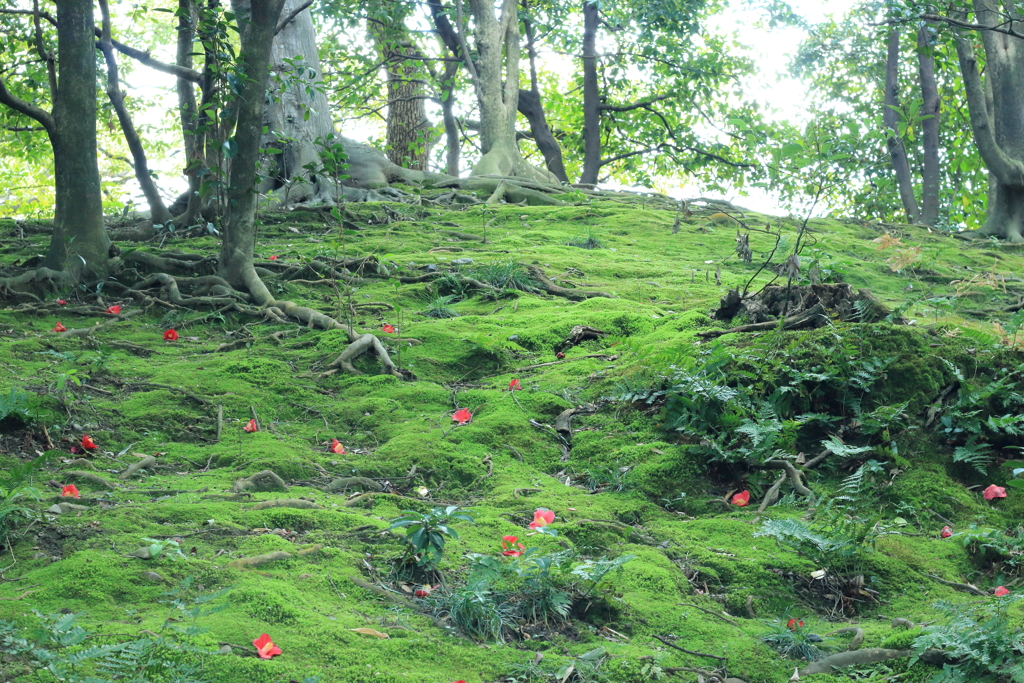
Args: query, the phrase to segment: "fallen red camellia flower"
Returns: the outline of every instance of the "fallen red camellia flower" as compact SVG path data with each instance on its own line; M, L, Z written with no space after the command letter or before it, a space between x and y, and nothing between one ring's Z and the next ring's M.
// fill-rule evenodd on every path
M508 391L515 391L522 390L521 383L519 379L512 379L509 384Z
M173 329L167 329L163 334L163 339L166 341L176 341L179 337L178 333Z
M951 527L947 525L942 528L940 534L941 538L945 539L951 537L953 534Z
M524 544L518 542L518 537L510 535L502 536L502 556L518 557L522 555L525 550Z
M565 358L565 354L562 352L557 352L556 354L556 358L559 359L563 359Z
M63 306L67 304L67 301L63 299L57 299L56 302L59 305Z
M787 622L787 627L791 630L795 631L797 627L801 628L804 627L804 622L792 618Z
M739 507L744 507L749 505L750 493L747 489L734 495L731 502L735 505Z
M1011 592L1004 586L998 586L994 591L994 595L997 597L1002 597L1009 594Z
M389 324L384 324L382 327L383 332L388 334L392 334L395 333L395 327Z
M54 332L65 332L67 329L62 323L58 321L55 326L52 330Z
M269 257L269 260L276 260L278 259L278 255L273 255Z
M258 638L252 641L257 651L258 656L262 659L270 659L274 656L282 654L282 650L274 643L269 635L264 633Z
M535 511L534 521L529 526L529 528L534 529L544 527L554 522L555 518L555 513L552 511L544 508L540 508Z
M63 485L62 490L61 496L64 497L80 498L80 494L76 486L72 484L73 485Z
M259 431L259 427L258 426L255 418L253 418L243 427L244 431L251 433Z
M110 314L116 314L114 315L120 314L122 309L120 305L113 305L108 308L106 312Z
M330 452L338 454L346 454L344 447L336 438L333 438L331 444L329 448Z
M429 597L434 588L434 587L429 584L427 584L418 589L414 593L414 595L419 598L424 598Z
M459 425L464 425L470 422L472 418L472 413L466 408L461 408L452 415L452 419Z
M1006 498L1006 492L1005 488L997 486L993 484L987 487L983 492L983 498L986 500L992 500L996 498Z
M96 449L97 445L92 438L87 435L89 434L83 434L81 442L81 448L89 450Z

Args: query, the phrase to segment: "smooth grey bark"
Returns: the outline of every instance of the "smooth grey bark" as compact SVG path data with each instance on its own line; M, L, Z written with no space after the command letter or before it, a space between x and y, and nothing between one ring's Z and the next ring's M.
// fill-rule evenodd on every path
M596 0L584 0L583 5L584 29L582 54L583 70L583 98L584 120L583 134L584 146L584 162L580 182L584 184L597 184L601 164L600 113L600 96L597 67L596 40L599 23L599 8Z
M887 48L886 73L883 108L883 123L891 132L887 139L887 147L896 178L900 197L909 223L919 223L919 211L914 192L913 183L906 150L899 134L898 84L899 50L900 38L898 26L893 26L888 37Z
M530 123L533 140L544 157L546 167L560 182L569 183L560 146L547 123L540 91L536 65L537 56L535 35L532 21L527 18L523 22L527 41L526 45L530 70L530 90L520 89L518 104L519 113L523 114Z
M176 221L180 226L191 226L198 218L200 207L200 179L196 169L202 162L202 148L196 132L198 112L193 82L180 74L176 79L176 90L178 98L179 118L182 131L185 163L184 172L189 184L185 210ZM197 16L192 0L179 0L176 48L176 65L191 71L193 66L193 49Z
M57 5L58 59L56 90L53 94L53 131L50 136L54 154L56 199L54 231L43 265L56 270L67 268L79 279L102 279L107 275L110 243L104 226L100 180L97 162L96 121L96 85L95 30L92 0L63 0Z
M919 75L923 105L919 113L926 118L922 122L922 144L923 152L922 179L921 222L926 225L933 226L938 222L939 212L941 167L939 150L940 142L940 97L936 80L933 50L930 44L930 27L926 24L919 27L917 41L919 61Z
M956 45L967 98L973 134L978 150L990 173L990 197L985 226L981 230L981 234L1000 237L1016 243L1024 242L1024 118L1021 114L1024 110L1024 40L994 30L981 30L981 38L985 56L985 81L983 85L977 66L977 58L970 38L963 32L956 32ZM1006 20L999 5L992 0L974 0L975 24L991 27L1003 25ZM1020 28L1020 16L1013 10L1014 24ZM990 99L986 103L986 91L990 92Z
M460 173L460 132L454 112L454 102L455 78L458 68L457 62L447 62L441 85L441 100L442 116L446 140L446 167L445 172L451 176L458 177Z
M224 221L224 233L217 274L235 287L250 292L259 303L272 298L254 271L253 258L255 246L255 216L257 196L257 165L259 161L271 51L275 31L285 0L252 0L244 4L236 3L236 12L239 16L241 50L238 67L238 91L233 105L236 112L234 137L235 154L232 159L228 178L226 215Z

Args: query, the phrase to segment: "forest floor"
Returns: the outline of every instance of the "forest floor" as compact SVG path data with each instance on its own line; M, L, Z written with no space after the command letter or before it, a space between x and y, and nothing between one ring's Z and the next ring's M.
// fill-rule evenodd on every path
M441 280L410 284L370 276L351 291L342 283L265 279L273 292L377 335L412 382L384 374L370 355L355 362L362 375L320 373L349 344L343 333L264 321L237 313L150 306L106 295L121 314L97 315L71 291L0 312L0 469L50 456L32 480L41 497L0 543L0 635L43 624L36 615L74 615L96 645L167 637L167 660L201 661L195 680L269 683L317 677L320 683L490 681L709 681L730 676L752 683L782 683L808 662L779 655L762 637L842 652L860 627L866 648L907 649L926 624L944 624L939 602L985 601L997 585L1024 593L1016 568L1024 491L1008 487L1006 499L984 500L982 489L1009 481L1019 406L992 402L1021 383L1011 307L1024 296L1024 249L913 226L815 219L808 222L797 286L815 278L869 289L893 314L874 323L832 321L819 329L698 336L735 325L709 317L729 288L761 289L793 250L802 220L745 215L744 223L783 235L770 267L761 269L777 237L752 230L750 264L736 254L736 227L700 208L679 223L674 202L619 195L564 207L350 205L343 234L325 211L261 215L256 264L267 267L372 254L395 277L454 271L493 284L505 277L531 286L522 265L536 266L562 287L608 293L580 301L538 292L444 291ZM476 522L454 520L437 572L408 565L404 531L386 531L395 517L456 505ZM804 678L819 681L926 681L939 669L905 657ZM760 467L765 440L803 465L832 443L831 453L803 474L810 498L783 481L778 503L756 512L781 470ZM0 254L7 265L43 252L48 235L0 222ZM520 567L519 577L466 587L475 554ZM168 236L132 248L217 255L215 238ZM36 680L24 658L0 654L0 680ZM748 408L771 396L774 416L731 407L729 389L739 385ZM528 529L538 507L554 511L556 536ZM555 354L576 325L606 333ZM250 643L268 633L283 653L264 661ZM503 535L535 550L523 558L501 555ZM196 597L221 591L210 614L188 612ZM965 535L975 528L1001 535L995 550ZM92 333L63 336L52 330L59 321L70 330L108 323ZM267 469L282 479L281 486L243 480ZM1022 605L1012 604L1007 618L1020 629ZM202 633L175 634L193 616ZM978 426L971 416L1002 421L1003 428ZM60 497L66 484L76 484L81 499ZM464 426L451 419L463 407L473 415ZM600 578L601 559L623 561ZM98 447L76 454L86 433ZM182 653L180 644L225 654ZM561 413L580 407L567 429ZM750 506L730 504L745 489Z

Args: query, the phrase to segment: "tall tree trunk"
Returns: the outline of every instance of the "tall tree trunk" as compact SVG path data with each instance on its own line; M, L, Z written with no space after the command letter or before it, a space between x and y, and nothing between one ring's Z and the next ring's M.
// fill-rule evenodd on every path
M520 90L518 104L519 113L523 114L530 123L533 140L544 157L547 170L564 183L568 182L561 149L546 120L540 91L536 65L537 56L533 23L529 18L525 18L523 23L527 41L527 49L530 71L530 90ZM524 1L524 9L529 7Z
M51 138L54 152L56 201L54 233L43 265L49 268L61 269L67 266L77 277L103 279L107 274L110 243L104 225L100 179L97 163L95 30L92 0L62 0L57 7L58 49L58 77L53 108L55 130Z
M458 68L457 62L446 62L441 89L441 99L442 115L446 139L446 173L457 178L460 173L460 132L454 112L454 104L455 78Z
M926 24L919 27L917 40L919 60L919 73L923 102L920 114L926 117L922 122L922 142L923 152L921 222L932 227L938 223L941 167L939 154L940 106L940 98L936 80L933 50L930 43L931 28Z
M197 133L198 113L193 82L179 76L176 81L180 121L183 138L184 161L185 165L184 171L189 184L186 209L176 220L180 226L192 226L199 216L200 204L200 179L197 171L202 164L203 156L202 147ZM191 69L193 65L193 50L195 35L195 23L198 19L193 0L179 0L177 13L178 19L176 47L176 65Z
M900 38L897 26L893 26L888 38L885 87L883 108L883 124L892 132L887 139L887 145L897 182L900 197L909 223L917 223L919 219L918 207L914 194L913 183L906 150L899 134L898 84L899 50Z
M1020 116L1024 109L1024 40L992 30L982 30L981 37L985 53L985 82L983 86L977 67L977 59L971 39L963 33L956 34L956 45L966 92L973 134L978 150L990 173L990 198L985 226L981 230L982 234L1001 237L1016 243L1024 242L1024 117ZM983 26L1002 26L1006 23L1001 7L992 0L974 0L975 22ZM986 89L991 93L990 106L986 102ZM1021 18L1014 13L1013 17L1017 22Z
M238 67L238 89L234 105L236 112L234 142L235 153L231 161L227 191L227 202L223 241L217 273L235 287L248 291L262 304L261 298L272 298L256 274L253 265L255 242L255 214L257 198L257 167L260 157L260 145L266 105L266 94L272 45L278 20L285 0L250 0L247 8L235 6L239 15L241 52Z
M416 67L414 62L419 53L408 41L400 15L392 18L391 25L371 30L385 65L387 93L386 142L385 154L392 162L402 167L423 171L427 170L430 150L433 139L432 124L426 114L426 93L424 69Z
M150 208L151 221L155 224L164 224L170 222L171 216L150 173L144 148L127 109L120 87L118 68L111 37L110 15L107 0L100 0L102 20L102 35L99 46L104 56L108 73L106 93L114 109L123 133L132 155L134 172L137 180Z
M493 3L482 0L469 0L470 9L475 22L474 39L478 56L476 61L465 60L473 79L480 111L480 128L482 156L472 171L472 175L518 176L545 183L557 182L557 178L547 171L532 166L523 159L516 143L515 123L518 110L520 43L517 0L502 0L500 13L496 16ZM461 0L455 0L459 16L457 23L461 24Z
M584 143L584 163L580 182L584 184L597 184L601 164L600 95L597 69L596 38L599 25L599 8L596 0L584 0L583 6L584 26L582 61L583 61L583 97L584 119L583 135Z

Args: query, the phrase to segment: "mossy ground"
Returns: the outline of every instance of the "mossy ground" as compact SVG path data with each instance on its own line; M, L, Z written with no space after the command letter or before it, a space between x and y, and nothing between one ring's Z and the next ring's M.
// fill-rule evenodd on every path
M454 305L459 318L422 318L426 285L367 284L351 294L355 302L385 302L403 307L403 318L360 315L353 322L369 332L401 321L401 336L423 342L412 346L380 335L416 382L376 375L376 361L360 359L361 376L312 377L347 345L340 333L261 323L234 315L154 308L87 338L58 339L51 331L58 317L0 310L0 389L37 393L54 446L65 453L87 431L100 446L91 458L99 474L112 478L140 454L158 454L159 469L105 492L78 480L88 511L41 518L12 539L0 592L0 617L27 624L30 610L83 612L87 627L107 634L157 627L166 615L161 594L190 575L208 591L228 587L225 610L204 620L206 642L244 644L268 632L285 653L271 661L224 655L206 659L209 680L263 683L318 676L322 682L498 681L542 651L550 662L566 662L601 645L612 655L604 672L612 682L648 680L650 657L664 667L710 667L716 661L669 649L652 636L674 634L683 648L728 657L729 673L752 683L785 681L798 664L781 658L756 638L766 627L746 611L747 596L760 619L778 618L788 609L821 633L836 628L803 599L789 576L810 574L814 564L753 535L754 507L729 509L715 501L741 482L695 458L686 445L661 432L658 412L611 403L595 415L578 417L568 461L548 425L565 409L614 394L616 386L701 351L697 332L713 324L707 315L725 291L752 278L775 239L753 232L754 266L734 254L734 230L713 225L699 211L673 235L674 204L622 197L585 206L471 208L461 211L395 205L405 219L383 225L381 205L352 206L362 229L340 235L331 222L307 213L263 216L257 257L296 261L320 254L374 254L407 270L471 257L477 265L511 260L539 266L562 284L606 291L615 297L574 301L531 294L495 301L476 296ZM990 371L1009 356L985 343L1002 308L1024 294L1019 277L984 287L985 276L1024 272L1021 250L915 228L812 219L807 258L916 320L914 328L877 325L859 352L896 359L882 388L887 402L909 401L916 421L950 378L946 358L969 373ZM368 525L382 530L403 511L445 504L470 506L478 523L460 525L440 567L453 583L464 572L466 552L495 553L504 534L524 536L535 507L555 510L561 541L590 556L634 554L615 579L613 594L569 627L517 643L479 645L447 635L423 615L390 605L347 579L385 580L401 548L397 536L357 531ZM1007 526L1024 507L1016 489L997 507L979 499L977 473L950 465L948 453L929 431L900 454L911 464L887 492L881 519L909 518L905 533L883 536L872 562L881 602L862 605L854 619L866 631L865 647L907 643L883 616L933 621L935 599L963 597L928 574L987 585L992 580L961 545L939 540L933 511L956 521ZM350 494L329 494L310 483L323 473L386 478L409 497L378 495L353 508L341 505ZM261 493L240 502L202 498L228 491L234 481L266 468L291 483L288 493ZM345 308L329 286L287 284L269 279L275 294L332 314ZM48 450L40 427L4 433L0 467ZM923 251L914 267L895 274L871 240L887 231ZM776 338L812 358L856 325L782 334ZM146 561L125 556L149 538L179 537L188 560ZM556 364L552 348L577 324L598 327L610 337L569 350L567 362ZM321 551L249 570L225 568L232 559L323 544ZM2 253L8 262L40 254L46 239L7 240ZM284 497L313 499L323 509L252 508L255 501ZM163 247L215 254L213 238L168 239ZM66 409L58 407L56 385L71 369L89 378L81 388L67 384ZM591 494L584 483L630 467L622 483ZM472 423L452 430L450 414L458 406L473 410ZM252 335L257 341L223 354L214 351L225 340ZM793 245L800 220L770 219ZM919 663L899 679L924 682L933 671ZM488 242L457 241L441 229L484 234ZM826 495L835 491L839 473L809 483ZM563 245L587 234L605 248L586 250ZM253 435L241 430L253 409L264 428ZM68 315L60 320L70 329L100 322ZM224 437L215 443L217 405L224 407ZM64 481L58 462L36 482ZM799 516L804 505L781 505L772 514ZM529 545L558 548L556 539L531 535ZM764 337L734 337L722 341L744 348ZM388 641L354 632L362 626L387 632ZM345 444L345 456L326 452L332 437ZM120 340L146 348L146 356L115 345ZM160 337L169 326L181 334L172 344ZM522 380L523 392L505 392L512 377ZM154 585L145 572L158 571L168 583ZM904 672L905 662L887 664L888 675ZM756 287L775 275L766 270L756 277ZM268 335L289 330L280 344Z

